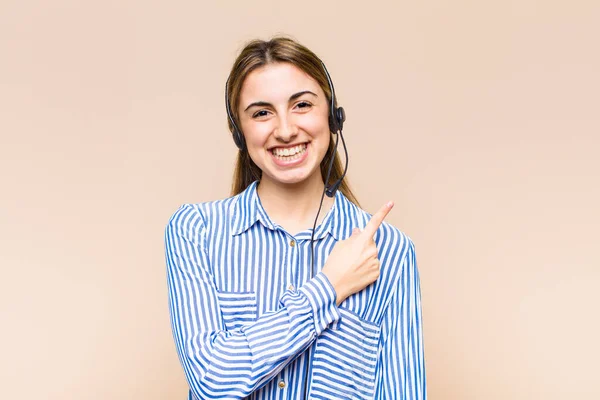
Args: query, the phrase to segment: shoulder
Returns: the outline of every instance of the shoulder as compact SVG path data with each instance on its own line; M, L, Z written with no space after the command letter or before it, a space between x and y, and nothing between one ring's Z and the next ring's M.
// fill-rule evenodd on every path
M188 232L193 231L198 232L199 229L203 229L216 223L222 223L229 222L234 214L234 208L240 196L240 194L226 198L217 200L195 203L183 203L171 214L167 222L167 229L175 229Z

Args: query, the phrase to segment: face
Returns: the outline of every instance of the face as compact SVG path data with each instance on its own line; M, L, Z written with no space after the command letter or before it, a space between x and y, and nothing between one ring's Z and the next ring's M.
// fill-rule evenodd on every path
M270 180L280 184L297 184L310 179L318 179L322 182L320 171L320 163L327 151L330 139L330 134L328 121L329 105L323 91L315 80L300 69L289 63L272 63L255 70L244 79L240 95L238 112L241 129L244 135L250 157L262 171L262 180Z

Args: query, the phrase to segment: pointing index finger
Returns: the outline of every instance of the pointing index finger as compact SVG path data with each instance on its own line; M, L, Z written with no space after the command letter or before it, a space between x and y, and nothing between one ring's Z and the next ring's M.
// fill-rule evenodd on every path
M373 215L365 227L363 231L367 237L373 237L383 221L387 215L394 205L393 201L390 201L384 205L380 210Z

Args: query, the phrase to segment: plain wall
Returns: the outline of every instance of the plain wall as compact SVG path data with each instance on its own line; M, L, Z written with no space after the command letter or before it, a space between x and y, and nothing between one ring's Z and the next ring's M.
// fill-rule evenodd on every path
M198 202L228 197L236 149L228 132L223 98L224 82L236 54L247 40L286 32L314 50L326 62L348 116L344 131L350 154L349 180L364 208L371 213L389 198L397 202L387 220L408 234L416 244L421 281L429 399L600 399L599 369L600 197L600 51L600 1L522 1L328 2L75 1L0 1L0 255L1 369L0 399L185 399L186 385L172 342L167 306L163 235L168 218L183 202Z

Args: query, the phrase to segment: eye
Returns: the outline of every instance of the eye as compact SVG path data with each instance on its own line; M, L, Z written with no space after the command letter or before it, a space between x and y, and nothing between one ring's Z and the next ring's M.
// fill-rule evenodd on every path
M306 101L301 101L295 106L301 109L307 109L313 106L312 105L312 104Z
M260 110L256 112L252 115L252 118L257 118L264 117L268 115L268 111L266 110Z

